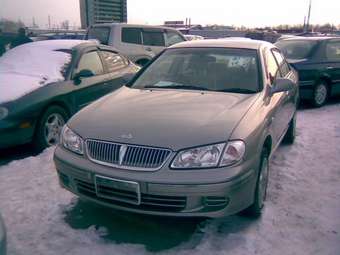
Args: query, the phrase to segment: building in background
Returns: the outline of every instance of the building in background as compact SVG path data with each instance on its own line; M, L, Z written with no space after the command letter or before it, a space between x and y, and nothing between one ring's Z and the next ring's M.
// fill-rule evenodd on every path
M127 0L80 0L80 4L81 24L82 28L85 29L89 26L95 24L105 23L112 22L127 22Z

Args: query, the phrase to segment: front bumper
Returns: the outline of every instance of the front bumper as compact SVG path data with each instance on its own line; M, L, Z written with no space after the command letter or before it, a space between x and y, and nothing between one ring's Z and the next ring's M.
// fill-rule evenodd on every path
M32 138L34 134L34 128L33 124L21 127L19 126L22 124L27 122L20 122L16 123L10 122L0 121L0 149L6 148L31 142ZM30 123L32 122L28 122L26 123Z
M62 148L58 147L55 152L54 159L61 186L73 193L81 197L96 203L113 208L137 213L167 216L214 217L221 217L237 213L252 204L256 181L258 161L252 163L252 167L248 167L248 171L241 171L242 166L237 166L236 169L223 169L225 168L191 171L196 173L191 175L191 181L182 182L184 178L179 177L184 171L175 171L167 169L162 169L156 172L148 173L139 171L119 170L109 167L98 165L84 158L67 151ZM99 175L120 180L139 182L138 183L140 187L141 203L138 205L124 202L124 192L113 190L108 187L104 187L108 197L104 198L98 195L95 180L95 175ZM213 182L211 176L214 172L227 173L236 172L243 173L232 177L228 175L223 178L216 176ZM169 177L157 179L164 172L171 171ZM210 181L208 182L206 177L210 176Z

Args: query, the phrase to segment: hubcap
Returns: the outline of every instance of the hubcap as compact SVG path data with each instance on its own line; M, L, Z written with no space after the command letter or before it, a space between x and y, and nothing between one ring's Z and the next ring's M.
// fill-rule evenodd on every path
M61 131L65 123L63 116L57 113L50 114L46 121L44 127L44 135L46 144L50 146L55 145L59 142Z
M269 170L268 163L268 159L266 158L264 158L262 164L259 180L259 198L261 206L262 206L266 198L266 193L268 182L268 174Z
M322 84L318 86L315 91L315 99L316 103L320 105L324 103L327 97L327 89L325 85Z

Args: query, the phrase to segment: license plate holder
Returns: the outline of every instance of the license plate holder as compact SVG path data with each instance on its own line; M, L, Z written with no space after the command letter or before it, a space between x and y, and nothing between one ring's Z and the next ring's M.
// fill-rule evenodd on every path
M95 188L97 197L128 203L136 205L141 205L141 197L140 186L138 182L122 180L98 175L95 175Z

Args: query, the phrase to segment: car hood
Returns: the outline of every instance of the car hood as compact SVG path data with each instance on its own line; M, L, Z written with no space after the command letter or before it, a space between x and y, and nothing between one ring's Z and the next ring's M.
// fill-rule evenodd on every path
M89 138L110 141L142 145L168 148L175 150L201 145L225 141L229 138L233 130L259 95L257 94L244 94L213 92L206 92L162 89L156 90L142 90L123 87L82 110L71 119L67 125L85 139Z

